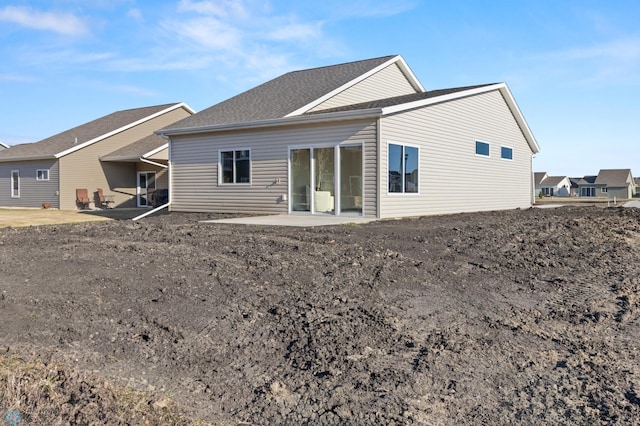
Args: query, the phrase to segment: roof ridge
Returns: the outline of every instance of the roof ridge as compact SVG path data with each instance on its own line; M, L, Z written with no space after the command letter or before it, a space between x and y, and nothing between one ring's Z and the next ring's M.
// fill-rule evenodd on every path
M401 55L385 55L377 57L345 62L343 63L327 65L315 67L296 70L291 71L286 74L291 74L317 70L342 66L370 61L375 61L383 59L391 59Z

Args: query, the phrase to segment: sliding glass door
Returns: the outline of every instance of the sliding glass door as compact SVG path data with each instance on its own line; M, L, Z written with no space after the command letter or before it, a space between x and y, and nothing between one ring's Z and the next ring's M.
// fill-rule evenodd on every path
M295 212L303 212L332 214L349 213L362 214L363 175L362 156L362 144L344 145L294 148L290 149L290 211Z
M290 190L291 210L299 212L311 212L311 149L294 149L290 151Z
M363 210L362 204L363 198L363 168L362 145L354 145L352 146L344 146L340 147L340 200L341 212L362 214Z

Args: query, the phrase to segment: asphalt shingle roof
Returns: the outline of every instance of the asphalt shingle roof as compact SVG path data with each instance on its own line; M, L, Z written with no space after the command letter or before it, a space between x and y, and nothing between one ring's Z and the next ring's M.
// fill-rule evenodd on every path
M176 103L118 111L55 135L37 142L18 145L0 151L0 161L9 161L13 159L34 158L52 158L57 154L126 126L177 104Z
M494 83L490 84L487 84L471 86L434 90L382 99L366 102L310 112L305 115L336 112L359 110L377 108L384 108L437 97L459 92L487 86L494 84Z
M114 161L126 159L135 160L150 152L167 144L167 140L160 136L155 134L152 134L102 157L101 160L106 161Z
M237 123L282 118L288 114L314 101L390 60L397 55L387 56L342 64L291 72L285 74L208 108L166 127L165 129L189 128Z
M544 179L547 175L547 173L545 172L534 172L534 181L535 185L539 185Z
M631 173L631 169L601 169L595 181L595 184L603 184L609 187L626 187L630 184L629 177Z

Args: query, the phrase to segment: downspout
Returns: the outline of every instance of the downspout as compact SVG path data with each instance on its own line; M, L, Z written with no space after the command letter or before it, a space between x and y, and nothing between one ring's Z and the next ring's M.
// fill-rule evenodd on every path
M159 163L140 157L139 160L142 162L144 162L155 166L167 169L168 167L168 165L166 165Z
M377 120L376 141L377 150L376 167L376 177L375 181L376 183L375 187L376 195L376 218L381 220L381 199L382 191L381 180L382 178L381 173L381 169L382 165L381 162L382 142L381 138L382 130L381 128L382 124L382 120L379 116Z
M171 204L169 203L168 203L161 206L157 207L142 214L138 216L131 219L132 221L136 221L154 213L168 207Z
M131 219L132 221L136 221L152 214L161 210L169 207L170 203L170 202L165 204L148 211L142 214ZM157 166L158 167L168 169L168 165L166 165L149 160L146 159L140 156L139 160L146 163Z
M531 183L530 181L531 190L531 204L532 208L535 203L536 198L535 183L533 161L535 157L535 154L532 154L530 164L531 162L530 174Z

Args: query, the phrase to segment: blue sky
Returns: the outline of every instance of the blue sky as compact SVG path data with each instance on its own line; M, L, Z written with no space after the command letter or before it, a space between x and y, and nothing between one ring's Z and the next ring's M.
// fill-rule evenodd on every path
M493 0L424 0L353 0L294 1L258 0L94 0L6 1L0 7L0 141L10 145L36 141L118 110L181 101L198 111L288 71L400 53L427 90L504 81L508 84L542 150L534 159L534 169L554 175L580 176L597 173L600 168L629 168L640 177L640 145L636 125L640 120L640 3L636 0Z

